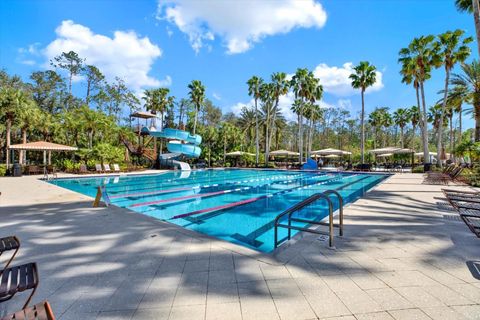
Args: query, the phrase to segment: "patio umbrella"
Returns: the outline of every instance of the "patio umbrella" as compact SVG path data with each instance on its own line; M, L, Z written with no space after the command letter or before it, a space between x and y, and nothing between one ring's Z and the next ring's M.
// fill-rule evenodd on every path
M394 155L394 153L384 153L386 154L381 154L375 155L378 157L389 157Z
M246 152L240 151L232 151L234 152L230 152L225 154L226 156L237 157L245 155L254 156L254 154Z
M324 156L324 158L329 158L333 159L334 158L339 158L340 156L339 155L331 154L329 155Z
M282 150L278 150L272 151L268 154L271 156L298 156L299 154L300 153L296 152L280 149Z
M323 149L310 152L314 155L335 155L339 156L346 155L350 155L351 153L351 152L340 150L339 149L327 148L328 149Z

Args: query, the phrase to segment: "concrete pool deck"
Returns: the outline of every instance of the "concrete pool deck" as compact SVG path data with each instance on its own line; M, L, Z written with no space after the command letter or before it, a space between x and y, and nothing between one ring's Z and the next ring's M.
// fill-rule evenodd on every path
M22 240L22 247L13 264L36 261L39 267L40 285L32 301L49 300L58 319L363 319L480 319L480 280L475 279L466 263L480 261L480 241L445 203L440 186L423 184L422 174L396 174L378 186L363 198L345 208L345 234L344 238L335 237L336 250L327 249L327 243L309 234L273 255L257 254L253 251L191 232L161 221L117 207L91 208L91 198L39 181L38 177L0 178L0 236L15 234ZM4 303L0 303L0 316L19 309L27 295L23 293Z

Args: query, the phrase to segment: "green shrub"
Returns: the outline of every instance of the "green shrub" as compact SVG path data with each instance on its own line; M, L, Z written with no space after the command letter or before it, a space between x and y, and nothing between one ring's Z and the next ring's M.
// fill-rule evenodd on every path
M412 169L412 173L424 173L424 167L422 166L417 166L413 168Z
M5 176L6 174L7 168L6 164L0 164L0 176Z

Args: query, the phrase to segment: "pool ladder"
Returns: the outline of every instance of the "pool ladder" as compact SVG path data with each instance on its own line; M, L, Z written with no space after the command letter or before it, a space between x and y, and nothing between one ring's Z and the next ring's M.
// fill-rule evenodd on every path
M296 204L278 215L274 222L274 248L276 248L283 242L291 239L291 230L294 230L329 236L329 247L333 247L333 243L334 229L335 227L339 229L339 235L343 237L343 198L336 190L328 190L322 193L317 193ZM327 202L329 214L329 218L328 223L324 222L291 217L293 214L319 199L323 199ZM333 195L337 196L339 203L339 223L335 224L333 221L333 203L329 196L333 194ZM301 227L292 225L292 222L296 222L305 223L309 225L315 225L328 226L328 233L326 232L306 227ZM279 227L288 229L288 235L286 239L278 239L278 229ZM287 224L283 223L279 220L285 216L288 216Z

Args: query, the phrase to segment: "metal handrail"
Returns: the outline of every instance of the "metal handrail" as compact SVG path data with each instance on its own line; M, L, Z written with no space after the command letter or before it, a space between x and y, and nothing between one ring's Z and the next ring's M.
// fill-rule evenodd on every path
M317 193L300 202L281 213L274 219L274 248L277 248L279 243L278 238L278 227L282 227L288 229L288 234L287 239L291 240L291 230L303 231L318 234L326 234L323 232L308 228L292 226L291 221L317 225L328 225L323 222L297 218L292 218L292 214L300 210L306 206L320 199L324 199L328 203L329 216L329 220L328 224L329 228L329 246L332 247L333 245L334 226L340 228L340 236L343 236L343 199L337 191L333 190L328 190L322 193ZM339 200L339 225L335 225L333 222L333 204L328 195L333 194L337 196ZM288 224L284 224L280 223L280 219L286 215L288 215Z
M337 196L338 197L339 205L339 235L342 236L343 236L343 198L340 194L340 193L334 190L328 190L324 192L322 192L326 195L333 194Z

